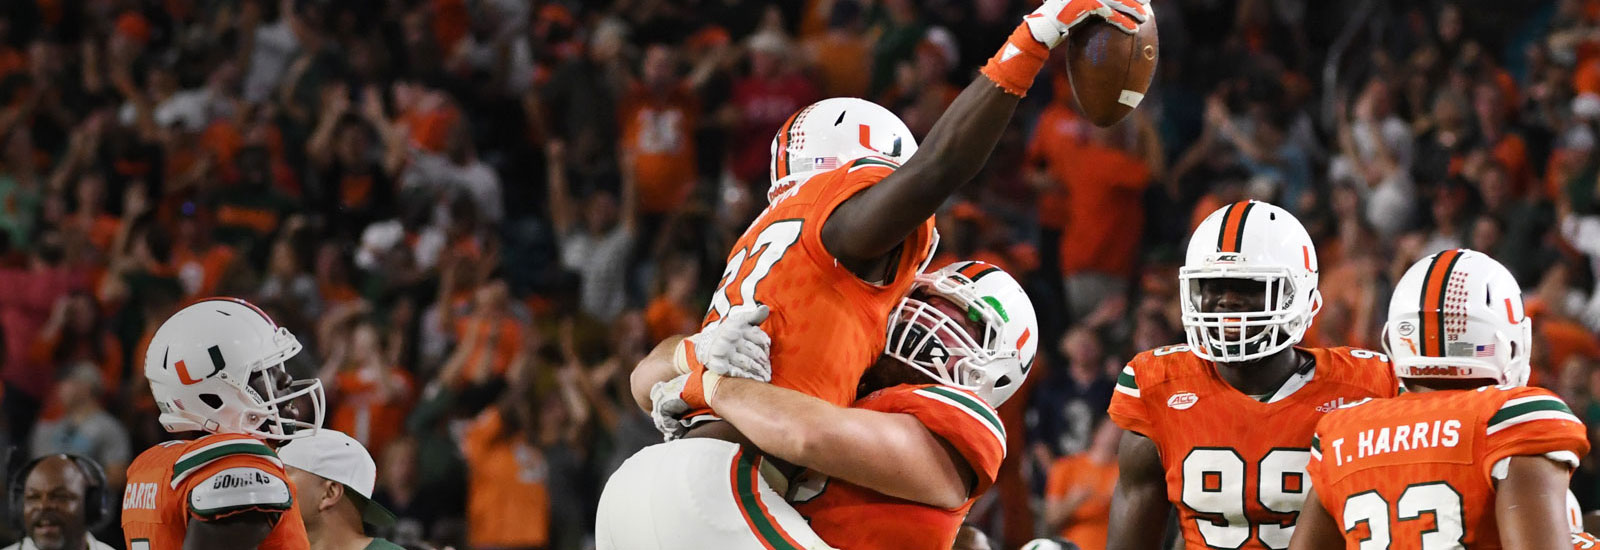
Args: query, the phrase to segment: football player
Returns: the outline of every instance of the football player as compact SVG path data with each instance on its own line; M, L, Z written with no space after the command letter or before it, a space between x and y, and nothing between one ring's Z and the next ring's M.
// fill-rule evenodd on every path
M1265 202L1247 201L1226 206L1210 214L1193 232L1179 276L1182 319L1188 343L1140 353L1125 367L1115 384L1109 417L1126 431L1119 446L1119 477L1113 493L1108 548L1149 550L1160 546L1170 507L1176 507L1186 548L1286 549L1309 485L1304 478L1312 432L1318 417L1342 404L1367 398L1393 396L1399 386L1385 356L1370 351L1347 348L1308 348L1296 347L1321 305L1316 251L1305 229L1291 213Z
M1399 281L1390 303L1382 340L1408 392L1396 398L1358 402L1327 415L1318 423L1308 470L1312 488L1291 547L1296 549L1369 548L1502 548L1562 550L1585 539L1572 533L1565 494L1571 472L1589 449L1585 427L1560 398L1548 390L1527 386L1532 326L1524 310L1520 287L1508 270L1489 256L1472 250L1448 250L1425 258L1411 267Z
M144 451L129 465L122 509L122 525L128 550L233 549L288 550L309 548L306 529L294 506L293 489L274 448L285 441L314 434L323 419L324 399L320 380L293 380L282 365L303 349L295 336L248 302L231 298L207 298L184 308L165 321L152 337L143 368L160 412L159 420L169 433L204 432L197 439L170 441ZM301 398L309 402L312 421L302 420Z
M709 329L736 311L736 306L768 305L775 313L764 325L772 340L769 350L773 384L819 398L842 408L854 401L857 382L883 348L887 318L930 259L936 240L931 217L941 204L980 169L1010 120L1011 114L1056 45L1063 42L1069 29L1096 17L1131 35L1150 14L1144 0L1048 0L1020 23L1004 45L933 126L920 147L905 125L887 109L857 98L831 98L803 108L785 122L773 140L767 209L760 213L733 247L703 325ZM652 453L688 453L680 459L709 475L726 475L736 443L745 439L702 407L692 412L694 437L721 440L726 445L670 443ZM692 521L698 508L680 504L652 508L666 524ZM596 529L630 529L632 522L601 516ZM686 339L680 352L707 359L715 350L696 349L696 339ZM615 490L649 491L644 487L607 485ZM691 516L681 522L669 519L679 515Z
M1006 272L983 262L961 262L922 276L891 317L887 348L861 382L859 392L863 397L847 408L754 379L722 377L691 360L685 367L692 372L655 391L655 416L659 417L678 393L692 405L707 404L766 453L809 469L779 493L787 493L814 533L831 545L852 550L949 549L957 541L958 529L973 501L992 484L1005 453L1005 431L994 408L1008 398L1025 378L1036 349L1037 324L1032 305L1019 284ZM650 548L661 531L637 524L633 538L601 542L601 547ZM748 452L735 450L737 467L732 474L735 485L755 482L758 466ZM662 347L640 367L667 376L676 373ZM600 506L641 507L638 501L615 501ZM714 548L717 541L700 538L696 541ZM752 327L760 318L740 318ZM741 515L752 516L758 511L740 510Z

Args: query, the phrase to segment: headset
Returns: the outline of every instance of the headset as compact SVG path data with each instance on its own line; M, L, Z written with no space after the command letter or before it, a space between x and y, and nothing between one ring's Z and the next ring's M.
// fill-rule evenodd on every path
M69 454L50 454L28 461L12 475L7 489L9 509L9 519L12 525L21 532L26 532L23 516L23 496L25 483L35 466L45 459L56 457L68 459L77 467L86 480L84 509L86 530L92 532L101 529L112 514L106 493L107 479L103 468L93 461L80 456Z

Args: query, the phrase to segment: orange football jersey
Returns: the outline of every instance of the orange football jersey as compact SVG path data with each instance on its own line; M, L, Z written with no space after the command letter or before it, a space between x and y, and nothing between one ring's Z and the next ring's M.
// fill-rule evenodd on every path
M1322 415L1346 403L1372 397L1392 397L1399 386L1385 355L1351 348L1295 348L1314 357L1314 368L1309 374L1292 377L1267 403L1242 394L1222 379L1211 363L1194 356L1184 344L1141 353L1127 365L1118 379L1108 414L1123 429L1145 435L1157 445L1166 477L1168 499L1177 508L1187 548L1286 549L1308 486L1305 473L1314 426Z
M837 406L848 406L855 398L859 378L883 351L888 316L901 300L929 258L936 241L931 218L902 244L897 262L889 279L878 284L863 281L836 261L823 247L821 236L823 222L847 199L893 172L895 164L872 156L815 176L783 192L755 219L733 248L704 324L717 320L733 306L755 302L770 306L770 316L761 326L771 337L772 383L829 401Z
M1360 524L1345 533L1347 547L1374 545L1396 549L1444 547L1501 548L1495 512L1492 471L1500 460L1519 455L1544 455L1576 465L1589 448L1584 426L1559 397L1539 387L1487 387L1473 390L1408 393L1394 399L1374 400L1332 412L1319 421L1308 471L1322 503L1339 525Z
M993 483L1005 454L1005 431L997 413L976 395L965 390L939 385L901 385L876 392L856 402L852 407L890 413L910 414L957 451L976 473L976 483L971 497L959 507L947 510L888 496L841 480L828 478L808 472L796 481L793 497L796 510L809 521L814 532L831 546L853 550L947 549L953 545L957 532L973 502Z
M247 511L278 512L279 518L272 532L259 548L263 550L309 550L309 544L305 527L293 500L293 487L274 451L259 440L241 434L214 434L190 441L170 441L143 451L128 467L121 522L128 550L178 550L183 547L188 522L216 519ZM234 499L249 489L276 488L287 492L280 501L247 503ZM236 491L231 494L219 494L219 498L199 499L217 506L197 506L193 496L197 489L203 491Z

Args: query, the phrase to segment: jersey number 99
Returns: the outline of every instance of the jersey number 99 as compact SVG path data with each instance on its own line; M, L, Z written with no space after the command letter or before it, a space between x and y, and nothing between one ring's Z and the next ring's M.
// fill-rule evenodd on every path
M1288 548L1293 531L1293 517L1282 523L1271 522L1252 524L1247 516L1246 500L1249 496L1246 462L1236 449L1229 448L1195 448L1184 458L1182 478L1182 503L1202 517L1196 519L1197 529L1207 546L1228 549L1242 548L1254 535L1268 548L1279 550ZM1301 508L1310 482L1304 471L1311 455L1307 449L1277 448L1267 453L1258 461L1255 497L1262 508L1275 513L1297 516Z

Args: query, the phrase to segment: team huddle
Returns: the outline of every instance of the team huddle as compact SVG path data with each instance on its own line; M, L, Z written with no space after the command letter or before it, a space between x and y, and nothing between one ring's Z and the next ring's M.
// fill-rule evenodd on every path
M599 502L595 543L600 549L908 549L987 548L981 538L957 536L972 504L994 483L1007 452L1007 431L995 410L1021 387L1032 366L1040 335L1033 305L1014 276L978 260L929 267L939 239L931 218L945 200L981 168L1051 50L1084 21L1104 21L1131 35L1153 16L1145 0L1051 0L1028 16L920 144L894 113L852 97L823 100L795 113L773 139L768 204L734 246L700 332L666 339L634 369L630 389L668 441L637 452L610 477ZM1588 445L1584 426L1559 397L1528 384L1531 334L1519 286L1505 267L1478 251L1449 249L1416 262L1395 287L1382 336L1384 353L1345 347L1297 347L1321 306L1316 246L1295 216L1271 203L1245 201L1223 207L1204 219L1191 236L1178 281L1186 342L1134 356L1117 379L1109 413L1122 434L1108 547L1158 549L1173 508L1186 549L1585 548L1592 544L1564 489ZM211 299L187 307L161 325L144 366L166 430L207 434L147 449L130 466L122 521L128 548L310 548L279 446L317 432L325 407L317 380L293 380L282 365L302 347L293 335L243 300Z

